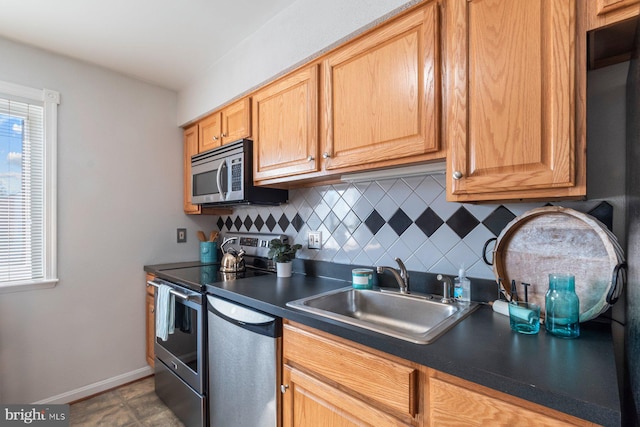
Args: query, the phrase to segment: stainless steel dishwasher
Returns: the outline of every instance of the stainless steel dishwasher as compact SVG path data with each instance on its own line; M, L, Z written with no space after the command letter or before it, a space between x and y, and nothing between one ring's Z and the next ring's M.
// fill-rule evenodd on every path
M212 295L207 295L208 321L208 363L210 427L275 427L280 425L279 400L282 323L280 319Z

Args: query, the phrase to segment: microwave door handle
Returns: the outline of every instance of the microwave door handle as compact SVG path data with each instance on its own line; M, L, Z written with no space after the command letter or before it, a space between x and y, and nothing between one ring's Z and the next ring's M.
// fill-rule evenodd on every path
M222 177L223 169L226 169L226 160L227 159L223 160L219 166L216 177L217 186L219 190L221 197L222 200L226 200L226 189L222 189Z

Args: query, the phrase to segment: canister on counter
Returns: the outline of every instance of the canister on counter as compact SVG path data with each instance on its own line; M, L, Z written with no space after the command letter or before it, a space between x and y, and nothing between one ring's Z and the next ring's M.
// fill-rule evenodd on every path
M352 287L355 289L372 289L373 285L373 270L365 268L359 268L355 269L352 269Z

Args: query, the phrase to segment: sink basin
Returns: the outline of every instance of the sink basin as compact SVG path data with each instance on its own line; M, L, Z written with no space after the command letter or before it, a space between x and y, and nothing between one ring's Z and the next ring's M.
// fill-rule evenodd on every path
M287 306L401 339L420 344L428 344L444 333L476 309L479 304L455 302L447 304L440 302L441 297L411 294L407 295L391 291L353 289L349 287L289 302Z

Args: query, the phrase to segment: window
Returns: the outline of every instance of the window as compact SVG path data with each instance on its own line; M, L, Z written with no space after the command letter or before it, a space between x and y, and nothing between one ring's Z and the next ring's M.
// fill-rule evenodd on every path
M0 293L56 286L56 150L58 93L54 91L33 89L0 81Z

